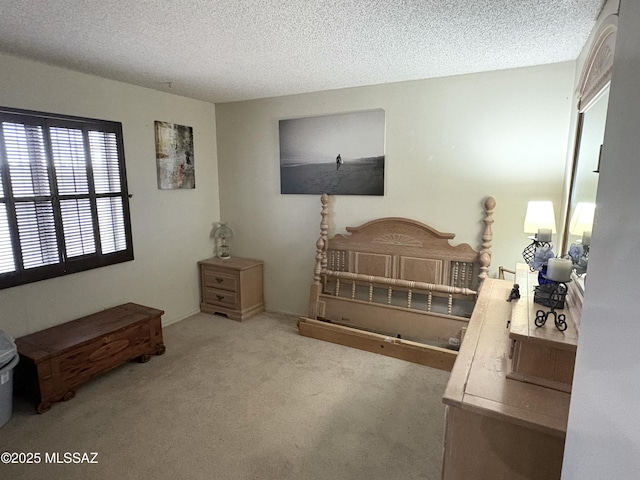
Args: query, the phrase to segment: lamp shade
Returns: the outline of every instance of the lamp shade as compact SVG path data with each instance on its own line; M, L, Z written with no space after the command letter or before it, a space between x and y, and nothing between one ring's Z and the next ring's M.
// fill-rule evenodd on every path
M524 233L536 233L541 229L550 229L552 233L556 233L555 215L552 201L530 201L528 204L524 224Z
M583 202L578 202L575 208L569 224L569 230L572 235L583 235L586 231L591 233L594 219L595 207L595 203Z
M232 230L228 227L226 222L219 222L217 227L214 232L214 237L219 244L218 249L218 257L224 259L230 258L230 249L227 240L233 237L234 234Z
M226 222L219 222L217 227L214 232L214 237L220 239L226 240L232 238L233 236L233 232Z

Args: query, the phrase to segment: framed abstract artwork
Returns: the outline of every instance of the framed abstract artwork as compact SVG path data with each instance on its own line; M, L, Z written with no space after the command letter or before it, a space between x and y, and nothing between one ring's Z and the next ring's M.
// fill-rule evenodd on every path
M158 189L195 189L195 176L193 146L193 128L160 121L155 121L155 134Z

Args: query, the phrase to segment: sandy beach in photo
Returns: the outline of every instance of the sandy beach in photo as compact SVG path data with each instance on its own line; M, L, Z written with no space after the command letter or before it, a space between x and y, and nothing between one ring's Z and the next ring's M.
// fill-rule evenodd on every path
M335 162L327 163L320 163L286 166L281 166L281 194L319 194L326 193L334 195L384 195L384 157L376 157L376 158L358 162L344 162L338 171Z

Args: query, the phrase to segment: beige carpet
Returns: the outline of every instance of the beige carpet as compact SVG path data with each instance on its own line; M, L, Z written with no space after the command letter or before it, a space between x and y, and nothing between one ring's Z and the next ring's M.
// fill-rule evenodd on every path
M39 452L42 463L35 465L0 465L0 477L15 479L272 479L363 479L403 480L440 478L444 413L441 399L449 373L297 335L296 318L266 313L240 324L219 316L199 314L163 329L167 352L145 364L128 363L79 388L74 400L56 404L48 413L37 415L32 404L16 398L12 417L0 431L0 452ZM45 454L59 453L62 462L65 452L97 452L97 464L45 464Z

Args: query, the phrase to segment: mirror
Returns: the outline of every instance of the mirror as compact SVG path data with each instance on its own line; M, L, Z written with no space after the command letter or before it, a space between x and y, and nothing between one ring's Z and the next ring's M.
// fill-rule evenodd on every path
M596 201L598 178L609 96L609 90L608 85L579 117L578 139L572 179L568 213L568 227L565 232L566 242L565 252L571 243L579 243L583 241L583 233L592 231L593 217L593 207ZM584 235L585 246L588 242L588 235Z
M617 29L617 16L611 15L603 21L593 38L593 42L584 64L578 88L578 117L573 160L561 247L563 254L571 253L574 266L578 264L577 273L585 273L587 264L584 252L588 252L595 208L599 173L609 97L609 87L613 65L613 58ZM584 274L579 282L584 292Z

